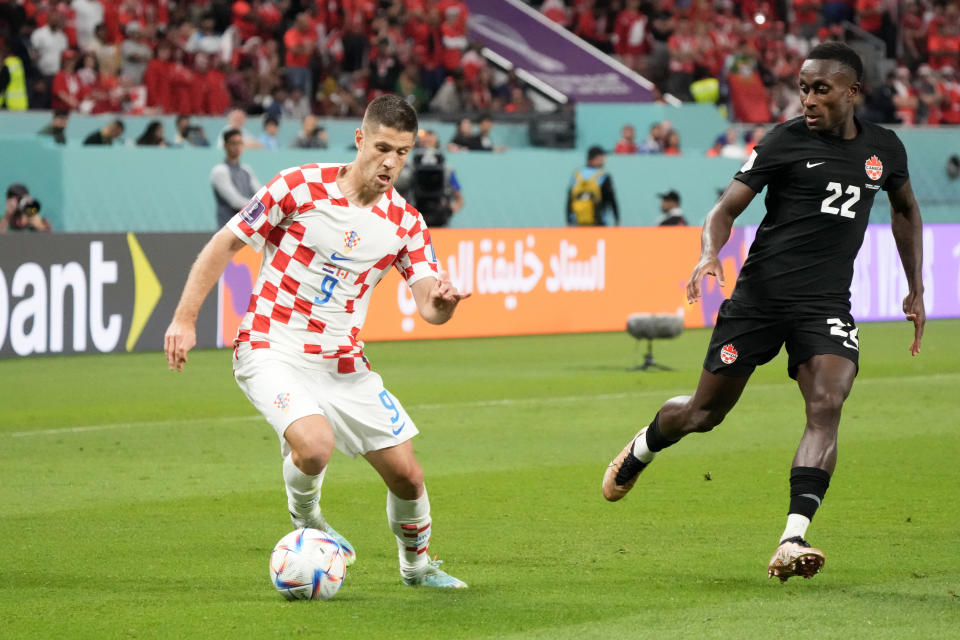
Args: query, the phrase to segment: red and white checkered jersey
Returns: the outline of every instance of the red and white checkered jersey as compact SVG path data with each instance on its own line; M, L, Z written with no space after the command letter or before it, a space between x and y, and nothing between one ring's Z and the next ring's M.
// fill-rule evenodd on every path
M372 208L360 208L347 202L335 181L342 164L310 164L283 170L256 193L248 203L226 225L248 245L263 252L262 264L246 313L239 327L236 344L247 342L251 348L273 348L285 354L295 354L300 361L346 374L367 367L358 336L366 316L372 289L393 265L410 285L424 277L437 277L438 269L428 230L419 212L391 187Z

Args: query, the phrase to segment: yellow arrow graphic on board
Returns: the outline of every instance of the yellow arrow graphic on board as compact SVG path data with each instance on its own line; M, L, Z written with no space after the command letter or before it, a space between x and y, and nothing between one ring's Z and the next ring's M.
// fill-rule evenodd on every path
M133 314L130 329L126 343L126 351L132 351L162 294L162 287L134 234L128 232L127 239L133 264L135 284L135 293Z

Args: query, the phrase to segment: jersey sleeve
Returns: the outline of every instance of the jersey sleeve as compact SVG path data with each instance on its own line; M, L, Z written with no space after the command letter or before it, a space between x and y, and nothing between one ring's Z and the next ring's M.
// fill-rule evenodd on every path
M778 125L765 135L751 153L734 178L750 187L754 191L759 193L790 160L790 153L785 147L787 128L783 125Z
M421 216L417 212L417 221L406 236L406 241L396 258L394 265L409 286L426 277L438 277L439 271L437 258L434 250L430 234Z
M889 176L882 185L882 189L886 191L894 191L900 188L909 178L907 155L905 148L902 142L894 132L890 131L889 134L892 159L890 163L891 171Z
M286 218L297 211L298 206L285 176L285 172L281 172L266 185L260 188L241 210L226 224L231 231L247 244L258 251L262 249L270 232Z

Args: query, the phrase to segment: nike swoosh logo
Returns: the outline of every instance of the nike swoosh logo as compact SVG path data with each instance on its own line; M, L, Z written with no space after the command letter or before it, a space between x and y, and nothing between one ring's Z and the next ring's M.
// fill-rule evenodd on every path
M808 161L806 164L807 169L808 168L812 168L826 163L824 161L816 163L812 163Z
M393 435L398 435L402 431L405 426L405 422L404 421L396 430L392 430Z
M352 261L352 259L348 257L340 255L336 252L333 252L332 256L331 254L331 259L335 261Z

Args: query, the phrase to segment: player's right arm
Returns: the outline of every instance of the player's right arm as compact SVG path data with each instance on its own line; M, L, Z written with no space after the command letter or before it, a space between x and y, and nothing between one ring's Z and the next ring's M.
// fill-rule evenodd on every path
M688 303L692 303L701 297L701 285L703 278L709 275L716 277L720 287L725 286L723 271L718 255L724 244L728 241L734 221L751 202L756 193L750 186L734 178L728 186L720 198L707 215L702 229L700 258L691 275L686 288Z
M187 359L187 353L196 343L196 322L202 303L233 257L246 244L231 230L225 226L217 232L203 248L192 266L171 323L165 333L164 348L170 370L176 369L180 372Z
M904 183L897 188L889 191L888 195L891 205L891 219L892 231L905 274L909 291L903 301L903 309L906 319L914 323L915 335L909 351L916 356L920 351L925 324L924 289L922 278L923 250L922 233L922 217L908 178Z

